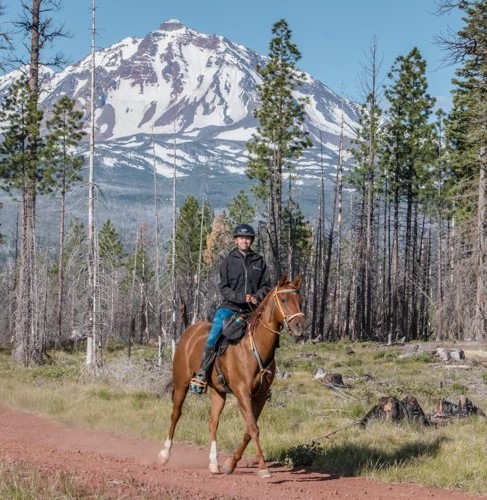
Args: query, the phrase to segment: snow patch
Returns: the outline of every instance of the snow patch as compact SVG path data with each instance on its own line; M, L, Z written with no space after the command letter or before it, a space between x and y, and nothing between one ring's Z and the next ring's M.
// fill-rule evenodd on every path
M226 169L229 173L240 174L242 175L245 174L245 170L244 167L225 166L225 171Z
M215 136L216 139L235 141L248 142L252 137L252 133L256 130L253 128L237 128L239 129L234 129L223 132Z

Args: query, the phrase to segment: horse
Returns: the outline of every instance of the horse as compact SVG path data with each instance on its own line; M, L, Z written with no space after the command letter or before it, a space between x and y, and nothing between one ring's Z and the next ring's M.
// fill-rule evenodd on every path
M270 389L275 373L275 352L281 330L285 326L292 336L298 338L304 334L304 315L301 311L302 298L299 292L301 281L300 275L292 282L284 275L258 306L250 316L246 333L239 343L229 345L223 354L216 359L208 377L211 399L211 409L208 423L211 442L209 458L209 472L216 474L222 471L227 474L232 474L251 439L254 441L258 466L257 476L261 478L272 477L266 465L259 439L259 429L257 421L266 402L270 396ZM196 322L184 331L174 354L172 382L173 387L172 396L173 405L169 430L163 449L159 452L159 460L164 466L169 460L175 429L182 412L182 407L188 391L191 378L198 368L205 343L211 324L207 322ZM241 443L224 463L221 470L218 462L217 435L219 420L229 392L233 393L237 400L240 411L245 421L246 429Z

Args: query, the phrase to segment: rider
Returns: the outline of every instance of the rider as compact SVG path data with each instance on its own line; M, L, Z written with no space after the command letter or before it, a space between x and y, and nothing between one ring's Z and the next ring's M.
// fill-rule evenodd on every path
M261 301L270 290L270 278L266 263L261 255L250 248L256 235L253 227L247 224L239 224L235 229L233 236L236 246L221 263L220 270L220 278L219 289L223 299L215 314L208 338L205 345L199 372L191 379L190 391L197 394L204 394L207 389L207 374L216 355L215 347L222 331L224 320L231 316L236 312L249 311Z

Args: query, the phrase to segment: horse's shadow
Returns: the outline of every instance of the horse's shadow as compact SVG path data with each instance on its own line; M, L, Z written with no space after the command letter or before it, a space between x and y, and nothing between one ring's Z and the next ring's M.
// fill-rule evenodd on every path
M336 479L340 477L353 477L359 475L359 472L365 469L385 469L401 464L405 465L418 459L436 456L441 445L447 438L439 435L433 442L420 440L405 443L397 449L390 451L382 447L347 444L338 445L326 448L317 443L296 446L286 452L286 460L294 464L290 472L296 474L296 481L312 481Z

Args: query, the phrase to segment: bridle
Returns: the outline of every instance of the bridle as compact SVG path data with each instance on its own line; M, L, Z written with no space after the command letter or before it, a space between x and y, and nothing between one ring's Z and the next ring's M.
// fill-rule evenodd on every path
M269 369L273 361L273 356L265 365L262 359L254 339L252 332L253 328L249 323L248 330L248 336L251 349L257 361L260 371L260 383L259 388L254 395L260 391L265 376L270 377L272 373ZM274 307L277 307L282 317L283 322L287 329L289 329L289 324L295 317L304 317L304 313L300 312L292 314L286 314L286 313L279 297L280 294L289 293L299 293L297 289L287 289L279 290L277 285L272 293L272 298L274 301ZM280 330L275 330L263 322L259 314L258 320L264 328L275 334L280 335Z
M286 314L283 306L279 298L279 294L288 293L298 293L298 289L286 289L280 290L276 286L272 293L272 297L274 301L274 305L278 307L277 308L282 316L284 325L289 329L289 324L294 318L299 317L304 317L304 313L300 312L292 314ZM259 322L267 329L276 334L280 334L280 330L275 330L271 328L262 321L259 316Z
M304 313L300 312L293 314L286 314L283 306L279 298L279 294L284 293L298 293L298 290L294 289L290 289L278 290L277 286L273 294L273 298L277 307L283 318L284 325L289 329L289 324L294 318L299 317L304 317Z

